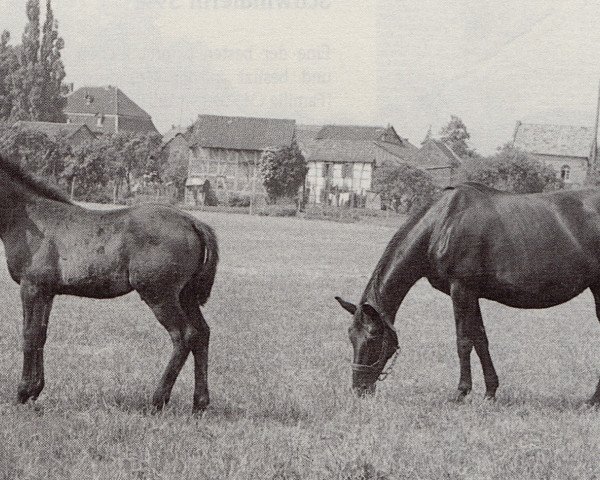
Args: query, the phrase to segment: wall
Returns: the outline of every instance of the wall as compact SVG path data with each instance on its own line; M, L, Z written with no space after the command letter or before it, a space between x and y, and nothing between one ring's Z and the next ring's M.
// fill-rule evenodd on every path
M565 184L572 186L583 186L587 174L588 164L586 158L548 155L532 154L533 157L539 160L546 165L551 167L556 171L559 178L561 177L561 171L564 165L568 165L570 168L570 174L568 179L565 179Z
M330 163L329 185L332 187L337 187L342 190L354 192L361 195L365 195L372 185L372 163L357 162L351 164L351 174L345 177L343 175L344 163ZM306 186L309 190L309 202L318 203L322 203L322 192L326 189L328 178L324 177L323 173L325 166L325 162L308 162L309 170L306 179ZM347 200L348 194L342 194L341 197Z

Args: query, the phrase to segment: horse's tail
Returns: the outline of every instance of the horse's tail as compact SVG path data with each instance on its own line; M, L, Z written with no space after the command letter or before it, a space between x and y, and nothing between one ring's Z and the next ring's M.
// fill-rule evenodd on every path
M196 220L193 224L196 231L202 240L204 245L203 260L202 264L196 274L197 298L200 305L204 305L209 297L214 283L219 257L218 245L216 235L212 228L200 221Z

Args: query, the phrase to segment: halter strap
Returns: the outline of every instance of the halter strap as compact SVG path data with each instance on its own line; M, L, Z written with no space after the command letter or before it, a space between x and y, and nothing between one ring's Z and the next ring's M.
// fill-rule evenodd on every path
M396 331L393 325L385 319L384 322L388 328L388 332L393 336L396 341L395 350L391 357L391 362L389 368L385 371L383 371L388 361L386 355L389 342L389 336L384 331L380 354L378 360L372 364L361 364L351 363L352 370L356 372L369 373L379 373L377 380L382 382L390 374L400 350Z

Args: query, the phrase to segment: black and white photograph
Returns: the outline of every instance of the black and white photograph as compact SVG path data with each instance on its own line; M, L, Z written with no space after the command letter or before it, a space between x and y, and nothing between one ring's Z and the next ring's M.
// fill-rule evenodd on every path
M0 480L76 479L81 480L413 480L600 479L600 2L585 0L0 0Z

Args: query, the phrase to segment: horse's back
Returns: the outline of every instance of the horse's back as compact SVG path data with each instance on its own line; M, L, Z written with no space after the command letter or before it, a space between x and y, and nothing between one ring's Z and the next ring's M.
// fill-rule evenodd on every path
M504 193L483 186L463 185L448 194L443 209L436 220L429 248L433 278L446 283L450 279L459 279L482 291L482 296L517 306L548 306L566 301L600 279L600 194L592 190L570 191L522 195Z

